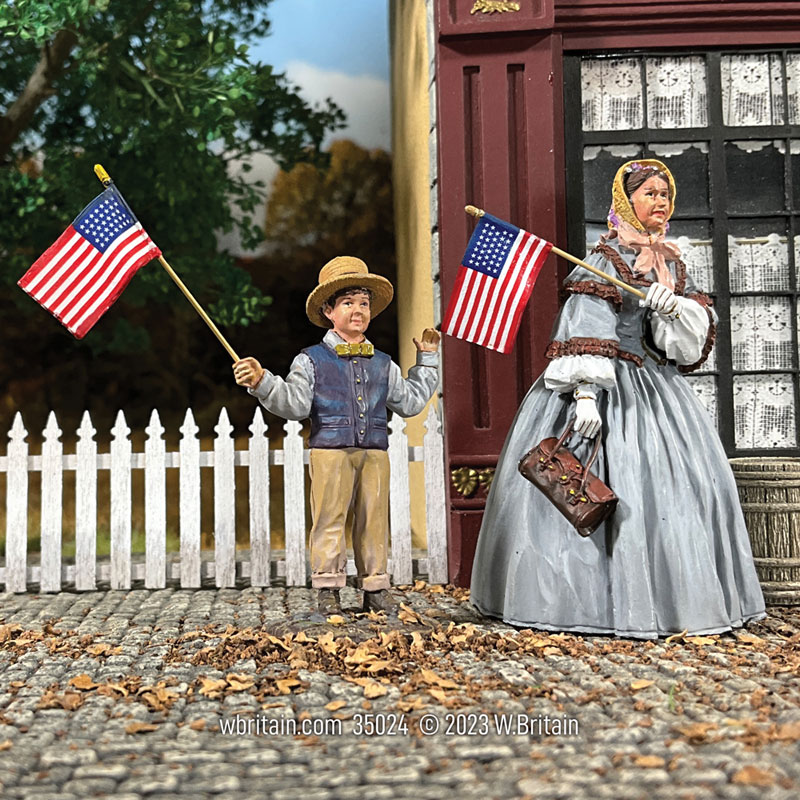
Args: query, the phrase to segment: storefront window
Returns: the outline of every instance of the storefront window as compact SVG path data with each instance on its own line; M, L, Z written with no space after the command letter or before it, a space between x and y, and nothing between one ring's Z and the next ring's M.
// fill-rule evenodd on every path
M800 51L748 52L667 53L627 53L575 56L565 66L567 113L574 120L569 98L580 97L581 131L567 128L567 164L570 247L575 251L591 247L604 230L611 182L621 161L652 156L665 162L676 177L678 196L670 231L698 288L712 296L725 333L711 359L688 379L717 424L729 455L779 451L798 453L798 327L800 323L798 260L800 256Z

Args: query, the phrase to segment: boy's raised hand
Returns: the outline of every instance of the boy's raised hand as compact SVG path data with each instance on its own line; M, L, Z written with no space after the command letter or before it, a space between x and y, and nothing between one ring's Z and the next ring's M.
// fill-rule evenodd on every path
M438 350L440 339L440 333L433 328L426 328L422 334L422 340L420 341L414 338L413 341L418 351L427 352L435 352Z

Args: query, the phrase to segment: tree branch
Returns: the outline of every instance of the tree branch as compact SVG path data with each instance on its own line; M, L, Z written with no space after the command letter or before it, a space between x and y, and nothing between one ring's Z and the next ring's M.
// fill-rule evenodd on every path
M6 162L12 146L21 133L28 127L35 112L46 99L53 94L53 83L63 71L65 62L78 41L78 36L74 31L62 30L57 33L52 43L43 47L40 58L20 95L0 119L0 162Z

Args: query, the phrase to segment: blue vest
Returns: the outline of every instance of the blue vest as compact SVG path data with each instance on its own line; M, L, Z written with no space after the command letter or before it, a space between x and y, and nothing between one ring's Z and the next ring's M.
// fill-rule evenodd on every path
M388 393L388 381L391 358L376 349L372 357L354 356L340 357L329 347L322 343L302 350L312 361L315 374L315 384L310 416L311 424L310 448L354 448L388 450L386 401Z

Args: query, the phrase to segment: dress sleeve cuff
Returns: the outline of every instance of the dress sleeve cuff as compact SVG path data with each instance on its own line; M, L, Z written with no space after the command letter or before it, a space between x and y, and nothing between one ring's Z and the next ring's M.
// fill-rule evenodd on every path
M701 295L695 295L691 297L681 298L679 316L670 318L654 313L649 320L654 342L665 354L668 358L676 362L683 371L691 371L700 367L707 358L712 348L716 331L715 318L708 299Z
M587 384L594 393L598 388L605 389L612 388L616 384L616 379L613 359L603 356L587 354L569 355L553 359L545 370L544 377L545 386L552 391L561 392L568 392L583 384Z

